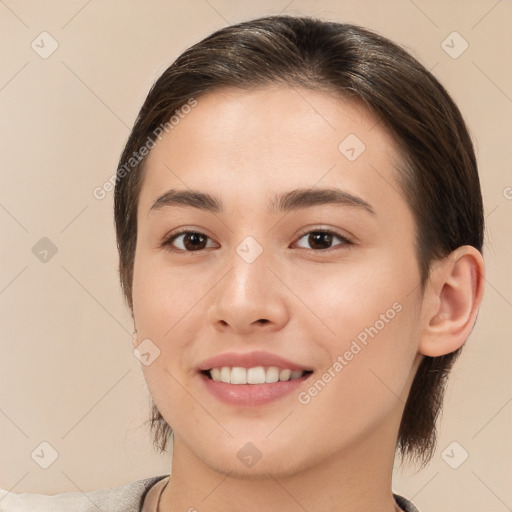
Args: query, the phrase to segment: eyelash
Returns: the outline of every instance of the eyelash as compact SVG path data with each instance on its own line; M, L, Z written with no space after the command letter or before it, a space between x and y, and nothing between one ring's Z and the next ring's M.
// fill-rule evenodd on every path
M172 244L178 237L184 234L192 234L204 236L209 239L211 238L201 232L184 229L176 233L175 233L164 239L164 240L159 247L164 248L170 252L174 253L183 254L183 253L191 255L205 250L206 249L201 249L194 251L190 251L174 248ZM305 232L299 236L298 240L301 240L305 236L314 233L327 234L339 238L341 242L340 246L345 247L353 245L351 241L344 236L337 232L329 229L314 229ZM328 253L337 250L335 246L334 248L324 249L303 249L308 252L317 253Z

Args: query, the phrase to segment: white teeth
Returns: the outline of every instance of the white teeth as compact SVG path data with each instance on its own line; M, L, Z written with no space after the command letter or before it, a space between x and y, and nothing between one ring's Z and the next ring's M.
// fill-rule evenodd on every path
M231 369L228 367L222 367L220 374L220 381L227 383L230 383L231 373Z
M261 384L266 382L266 374L265 369L261 366L257 367L246 369L242 369L247 372L247 383L252 384ZM233 371L236 369L234 367Z
M259 366L246 369L242 367L232 367L212 368L209 372L213 380L233 384L254 384L273 383L279 381L286 381L300 378L305 373L299 370L293 371L289 369L278 370L280 368L273 366L268 367Z
M276 367L269 367L266 372L266 381L267 383L271 383L279 381L279 369Z
M283 370L282 370L279 375L279 380L284 381L286 381L290 379L292 372L291 370L287 369Z
M230 383L235 384L245 384L248 382L247 379L248 377L246 369L241 367L234 367L231 371Z

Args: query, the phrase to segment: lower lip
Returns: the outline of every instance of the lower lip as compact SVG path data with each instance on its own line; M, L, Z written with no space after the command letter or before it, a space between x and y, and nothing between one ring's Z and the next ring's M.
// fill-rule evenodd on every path
M215 381L204 374L200 372L199 376L205 384L207 389L216 397L223 402L228 404L240 406L254 406L263 405L272 402L290 394L303 384L312 374L306 374L297 379L286 381L279 381L274 383L258 384L229 384L218 381Z

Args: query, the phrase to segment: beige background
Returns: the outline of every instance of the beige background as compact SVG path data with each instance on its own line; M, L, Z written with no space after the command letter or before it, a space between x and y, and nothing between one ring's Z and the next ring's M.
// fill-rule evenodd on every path
M511 146L512 82L512 4L511 0L451 1L447 0L345 1L267 1L192 0L188 2L115 0L31 1L0 0L0 133L2 150L0 306L2 327L0 369L0 488L14 491L51 493L102 488L169 472L169 456L159 456L153 450L145 420L149 413L147 391L138 362L132 354L130 317L122 301L118 280L111 193L100 202L91 193L112 175L134 119L153 81L187 46L228 24L271 13L307 14L365 25L406 46L449 90L465 115L477 145L487 222L485 257L488 275L485 301L476 325L450 380L437 453L426 470L396 472L393 489L412 499L423 512L473 511L502 512L512 508L511 461L512 386L509 367L512 353L512 251L511 234L512 198ZM441 43L455 30L470 44L467 50L455 60L444 51ZM47 470L40 467L30 455L45 441L58 452L58 458ZM45 30L58 42L58 49L44 60L30 45ZM45 264L31 250L45 236L58 248ZM470 457L455 470L446 463L460 458L465 449ZM449 458L441 454L455 440L459 444ZM455 49L461 49L462 40L456 38Z

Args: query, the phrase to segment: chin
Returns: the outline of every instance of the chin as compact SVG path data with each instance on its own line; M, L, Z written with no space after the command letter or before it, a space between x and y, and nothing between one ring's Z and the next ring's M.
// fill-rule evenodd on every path
M239 442L233 439L228 445L218 445L213 453L210 446L203 446L204 451L196 451L196 456L207 466L215 471L235 479L248 480L260 480L272 478L284 478L305 470L308 466L307 454L291 450L289 445L285 443L274 445L268 442L264 443L245 441ZM302 446L299 442L294 446ZM261 446L260 450L257 445Z
M213 461L203 461L214 470L231 478L242 480L267 480L270 478L274 478L278 479L290 476L300 471L300 468L293 467L293 463L288 460L285 462L282 457L269 457L264 462L263 457L251 467L245 467L237 460L234 464L231 456L224 464L213 463L209 463Z

